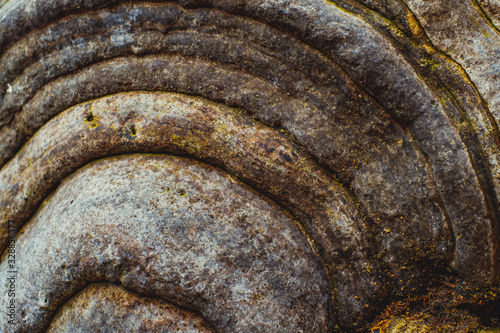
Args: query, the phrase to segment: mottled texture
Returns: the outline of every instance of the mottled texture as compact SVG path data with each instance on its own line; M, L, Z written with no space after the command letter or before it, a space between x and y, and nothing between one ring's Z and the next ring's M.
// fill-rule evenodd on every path
M177 308L159 298L141 297L119 286L101 283L96 283L87 287L63 305L54 318L46 332L52 333L61 332L73 333L94 332L164 333L171 332L202 333L215 332L212 328L199 316Z
M493 28L485 18L481 16L481 12L474 5L474 1L463 0L458 2L450 0L421 1L415 0L406 0L407 4L424 28L430 39L441 49L452 56L457 62L461 64L476 85L479 91L488 103L489 107L497 122L500 122L500 36L497 30Z
M494 28L498 30L500 26L500 1L498 0L477 0L480 5L480 10L482 10L486 13L484 13L485 19L491 21L491 22L494 26Z
M323 268L292 218L275 205L219 170L185 159L171 157L134 155L101 160L76 172L58 188L21 232L17 240L19 293L18 300L19 321L15 326L1 321L1 330L7 332L43 332L62 303L87 283L94 281L118 282L131 291L163 298L183 307L196 310L210 323L223 332L303 332L326 331L332 328L330 287ZM5 282L9 270L5 259L0 266L0 278Z
M324 261L330 274L337 282L337 297L340 311L345 318L356 318L364 313L365 304L369 304L384 296L379 270L372 248L373 238L364 222L364 217L358 211L356 201L324 170L286 138L281 131L271 129L248 119L233 109L198 98L169 93L124 93L79 105L63 113L46 124L11 162L0 173L2 184L12 184L2 189L0 200L5 208L1 213L2 220L22 221L29 217L47 194L67 175L90 160L112 154L142 152L165 152L189 155L219 165L245 182L270 195L298 215ZM7 241L5 236L1 242L4 247ZM2 226L7 234L7 224Z
M406 283L415 274L399 270L425 257L447 262L454 256L454 268L466 274L475 284L491 280L495 265L491 249L482 261L469 256L464 243L476 244L478 239L491 238L490 222L455 239L456 247L440 235L452 232L458 235L470 221L487 215L488 207L481 191L480 179L475 177L465 148L442 112L423 113L414 108L423 108L433 97L420 99L397 111L416 113L410 116L396 115L403 120L418 125L418 131L411 134L418 139L421 134L426 144L419 147L389 115L364 91L351 80L342 69L313 49L294 39L254 21L205 9L187 11L176 5L138 5L114 7L110 12L100 12L63 20L48 27L46 31L35 31L33 36L13 48L22 48L34 61L31 48L38 47L49 52L35 62L12 82L12 92L5 95L3 112L16 109L35 92L32 98L4 131L7 152L18 147L25 135L29 135L48 119L63 108L89 98L129 89L173 90L196 94L242 107L258 119L270 125L279 124L323 164L338 175L343 184L351 188L371 218L380 228L393 230L393 237L385 237L381 244L386 253L405 253L399 256L382 255L396 275L395 281L400 287L415 287ZM367 42L366 38L359 35L361 30L373 37L373 48L366 47L370 58L394 59L394 64L383 62L379 70L397 71L382 78L408 81L398 94L419 97L410 91L409 78L415 83L415 88L430 93L400 56L382 48L387 42L357 19L328 6L325 14L348 26L353 37ZM185 56L143 57L112 60L50 82L39 92L35 89L48 80L78 67L124 53L146 54L151 52L179 53ZM85 37L68 39L67 24ZM6 54L4 62L14 69L19 60ZM422 223L432 229L432 233L421 233ZM56 42L61 50L45 49ZM371 65L356 67L358 71L370 70ZM340 57L346 60L358 55L349 53ZM455 182L464 183L463 190L456 190ZM127 23L130 11L138 18ZM283 60L281 54L294 54ZM435 104L431 109L442 108L441 104ZM311 68L311 63L325 70ZM415 257L409 263L404 257ZM324 33L339 33L335 29ZM351 47L357 48L355 39Z
M330 314L345 329L360 328L392 301L424 292L441 278L455 276L464 284L463 296L477 288L491 288L499 279L500 137L498 127L498 86L499 41L497 0L430 1L316 0L197 0L117 2L108 0L14 0L0 2L0 248L7 244L9 218L16 227L29 226L31 216L62 180L89 162L116 154L155 153L183 155L218 167L265 196L292 214L327 272L332 288L333 309Z

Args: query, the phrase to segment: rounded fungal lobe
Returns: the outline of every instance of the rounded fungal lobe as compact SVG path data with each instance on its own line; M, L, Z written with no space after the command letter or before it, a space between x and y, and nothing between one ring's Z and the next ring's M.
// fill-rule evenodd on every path
M215 330L324 331L336 323L346 329L362 327L390 301L421 292L441 274L457 276L470 290L489 287L499 279L500 136L498 126L498 1L473 1L457 7L449 1L434 1L310 0L196 0L115 2L108 0L0 0L0 248L8 252L9 228L28 232L44 221L58 230L55 234L39 226L28 241L45 246L49 240L56 250L52 256L40 251L36 262L26 254L37 247L27 246L16 265L37 277L37 282L18 291L26 297L21 306L41 310L18 312L30 325L16 330L46 329L60 305L78 303L94 281L121 283L132 297L148 297L193 311ZM130 186L142 176L153 159L177 162L178 182L186 181L181 167L201 173L188 183L199 191L194 202L186 187L153 198L145 179L141 189ZM267 228L277 219L293 226L293 242L274 229L267 234L233 222L256 208L254 219L275 212L263 222ZM195 210L205 201L206 212L225 207L214 221L237 227L239 239L191 224L206 213ZM168 224L144 227L144 240L166 237L173 245L160 254L153 245L140 247L130 231L138 226L139 216ZM302 251L314 267L321 265L314 279L283 281L299 271L284 253ZM261 260L262 270L251 271L262 286L234 286L237 270L254 260ZM238 206L227 191L220 190L214 198L200 194L228 182L249 196L248 206ZM169 224L162 217L182 202L183 217L173 232L163 234ZM50 262L66 277L58 285L52 276L38 279L41 263ZM183 155L191 160L143 155L106 159L112 155L149 153ZM237 299L239 288L268 290L269 294ZM225 267L220 273L204 276L203 268L216 262ZM275 319L266 319L266 301L275 306ZM222 261L209 256L226 250L234 253ZM154 210L156 199L169 197L162 211ZM86 181L75 181L89 168L96 171ZM120 196L111 200L108 192L120 183ZM64 190L69 192L56 207L51 202ZM59 255L75 255L73 263L54 259ZM19 252L29 239L18 232ZM274 269L280 272L275 282L264 277ZM103 165L119 165L130 172L126 174ZM213 289L208 288L197 274L210 279ZM315 302L323 312L305 308ZM165 261L168 255L177 258L176 265ZM100 217L81 220L90 212ZM190 260L182 261L184 253L192 253ZM46 216L47 207L59 213ZM316 287L324 294L312 296ZM109 170L123 176L114 179ZM280 249L275 242L289 244Z
M170 332L208 333L215 331L200 316L180 309L160 299L151 297L142 297L127 290L121 286L103 283L96 283L90 285L76 295L62 306L51 323L47 331L51 333L60 332L74 333L87 332L129 332L134 333L145 332L150 333L159 332L163 333Z
M97 281L119 283L133 292L162 298L184 308L196 310L221 332L273 331L294 332L327 331L332 328L330 285L322 266L292 218L274 204L215 168L186 159L157 155L133 155L100 160L81 169L64 182L23 229L17 241L18 286L17 305L21 317L17 326L2 322L2 330L8 332L42 332L50 323L60 306L87 283ZM0 277L8 279L9 269L5 259L0 266Z

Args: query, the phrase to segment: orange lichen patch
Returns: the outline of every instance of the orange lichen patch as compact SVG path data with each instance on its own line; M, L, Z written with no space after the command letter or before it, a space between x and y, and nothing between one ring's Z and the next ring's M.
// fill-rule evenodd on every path
M500 302L498 287L487 290L470 293L467 286L457 281L441 281L437 287L431 289L430 293L409 297L405 299L392 302L373 322L366 326L367 330L372 333L409 332L436 332L453 333L477 331L483 328L489 327L500 328L498 314Z
M409 27L415 39L426 39L425 31L423 29L418 21L415 17L411 12L412 11L407 10L406 17Z
M386 330L388 328L392 321L391 319L385 319L381 321L374 324L370 329L371 332L378 332Z

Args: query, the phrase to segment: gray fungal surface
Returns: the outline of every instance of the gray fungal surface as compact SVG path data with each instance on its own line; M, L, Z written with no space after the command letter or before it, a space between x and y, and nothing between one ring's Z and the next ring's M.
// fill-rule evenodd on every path
M74 333L108 331L137 333L142 332L173 332L206 333L215 331L200 316L180 309L158 298L141 297L134 293L127 290L121 286L103 283L94 283L87 287L63 305L51 323L47 332L61 332Z
M17 297L21 325L13 326L3 320L1 330L8 332L42 332L49 324L59 306L88 282L107 281L120 284L136 293L160 297L180 306L196 310L219 330L231 332L270 331L325 331L332 327L330 287L325 271L293 219L275 205L216 169L185 159L152 155L132 155L101 160L87 166L75 173L58 188L21 232L17 242L18 264L18 284L22 286ZM8 279L8 262L0 264L0 278Z
M462 289L455 294L468 301L476 291L497 289L499 276L500 133L498 1L468 0L458 7L452 1L292 0L178 0L174 1L46 0L0 1L0 247L3 252L0 274L7 274L9 255L14 239L19 257L14 263L37 281L19 283L16 325L7 325L8 317L0 317L0 323L14 332L44 331L59 310L63 322L51 322L53 332L82 326L65 304L85 307L88 316L100 310L120 319L126 312L117 297L133 300L155 317L168 303L176 322L217 331L326 332L337 326L345 330L361 329L390 303L427 292L430 287L453 278ZM222 250L230 252L226 265L262 265L253 272L254 281L215 265ZM154 163L164 163L162 178L175 177L168 193L152 198L156 174L147 174ZM202 201L215 224L201 233L164 233L166 227L185 231L205 221L198 209ZM161 330L159 320L131 315L135 329ZM239 299L230 292L240 278L250 280L242 288L260 296ZM130 231L140 219L144 228L144 247L137 245ZM65 259L44 252L49 240L57 253L73 256ZM195 201L185 185L177 194L174 182L196 187ZM244 213L255 232L237 225ZM120 198L111 200L106 185L113 183ZM178 244L178 248L160 248L153 240ZM240 207L231 190L241 194L248 204ZM167 211L181 214L174 227ZM44 276L40 264L59 272ZM156 199L164 200L161 211L152 209ZM252 241L265 256L253 255L251 245ZM95 249L86 237L91 235L101 245ZM39 305L42 293L50 306ZM292 265L292 254L304 259ZM143 183L137 191L131 188L135 181ZM92 230L91 224L102 222L101 229ZM85 306L86 296L98 302ZM48 226L63 228L50 234ZM275 224L291 229L273 229ZM175 172L165 166L176 164Z

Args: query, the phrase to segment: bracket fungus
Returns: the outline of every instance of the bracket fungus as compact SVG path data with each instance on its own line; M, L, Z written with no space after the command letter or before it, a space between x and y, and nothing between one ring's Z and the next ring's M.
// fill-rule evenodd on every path
M487 308L480 324L498 325L499 289L500 109L500 17L494 1L464 0L460 7L450 1L294 0L184 0L164 1L56 0L0 0L0 228L1 330L8 332L70 332L103 330L107 332L281 332L382 331L390 326L390 308L399 316L404 300L422 299L427 309L410 308L436 316L459 309L471 317ZM444 285L451 293L433 292ZM430 322L417 324L429 328Z

